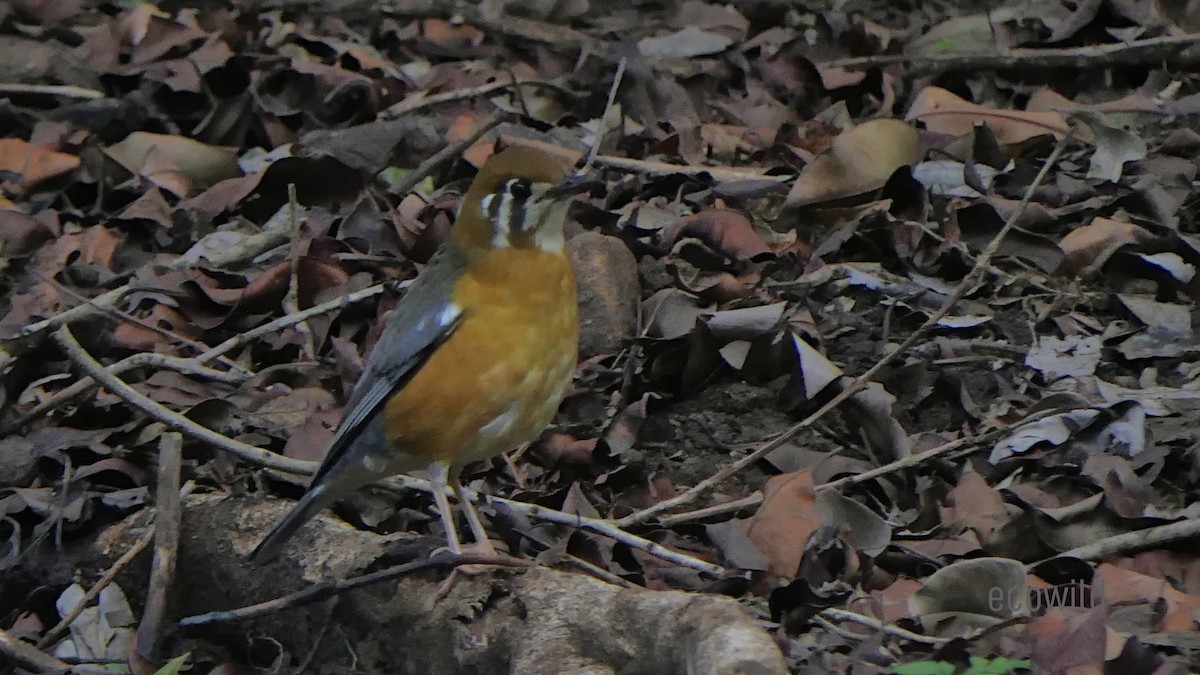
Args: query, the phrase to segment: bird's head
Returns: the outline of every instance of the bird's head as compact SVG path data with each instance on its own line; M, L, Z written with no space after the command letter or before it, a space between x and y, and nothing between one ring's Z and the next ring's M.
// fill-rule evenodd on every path
M560 253L564 246L563 227L571 197L591 187L596 182L583 176L571 176L572 164L562 156L527 146L514 145L492 156L479 171L463 199L451 237L467 250L510 248L537 248Z

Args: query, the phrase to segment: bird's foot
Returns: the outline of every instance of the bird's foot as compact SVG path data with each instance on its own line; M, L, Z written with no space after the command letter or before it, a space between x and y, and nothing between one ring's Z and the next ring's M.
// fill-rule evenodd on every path
M461 578L489 574L503 568L505 566L485 563L469 563L459 565L453 568L450 576L443 582L435 596L435 600L441 600L451 592ZM460 546L459 554L474 554L490 556L495 556L499 554L489 539L484 541Z

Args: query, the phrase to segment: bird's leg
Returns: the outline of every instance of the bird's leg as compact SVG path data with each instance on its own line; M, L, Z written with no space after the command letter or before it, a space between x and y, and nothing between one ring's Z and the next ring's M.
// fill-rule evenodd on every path
M456 555L461 554L462 548L457 533L452 511L445 491L449 474L449 466L439 462L429 468L429 480L432 487L433 495L445 533L446 540L450 551ZM454 483L457 492L457 479Z
M470 497L463 488L459 480L454 480L451 487L459 500L475 540L475 547L482 553L496 556L497 552L492 544Z
M494 556L498 554L488 536L470 498L463 489L459 480L457 471L441 474L442 480L448 480L466 516L475 540L469 547L470 552ZM456 566L435 595L435 601L439 601L450 593L462 576L471 576L488 573L496 569L494 565L482 564L464 564ZM453 522L446 524L448 539L452 539L452 550L456 553L463 552L453 528ZM439 507L444 513L450 513L443 486L434 495L440 495ZM443 524L447 519L443 515Z

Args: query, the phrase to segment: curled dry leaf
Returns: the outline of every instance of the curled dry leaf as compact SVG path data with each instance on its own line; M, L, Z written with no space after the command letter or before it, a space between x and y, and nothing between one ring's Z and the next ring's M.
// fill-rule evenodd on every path
M1125 163L1146 159L1148 149L1146 141L1136 134L1106 124L1103 115L1090 111L1078 111L1073 114L1089 126L1094 137L1096 148L1089 162L1088 178L1104 180L1115 183L1120 180Z
M810 471L804 471L772 477L764 488L764 500L756 514L750 519L747 535L750 541L769 561L769 571L776 575L788 579L793 579L798 571L808 537L822 525L822 520L816 509L814 488Z
M787 305L786 301L767 305L714 312L706 321L707 327L715 338L720 341L739 340L750 340L771 331L779 325Z
M729 47L735 41L721 34L702 30L694 26L688 26L678 31L665 35L642 39L636 44L642 55L649 57L688 58L719 53Z
M898 168L918 163L921 154L918 135L915 129L901 121L892 119L879 119L869 121L836 137L828 149L802 170L785 201L788 206L795 207L859 195L882 187Z
M909 611L928 628L943 620L956 617L970 620L986 627L1012 617L1027 615L1028 610L1023 601L1027 598L1028 580L1023 566L1019 561L1003 558L979 558L959 561L940 569L926 579L923 586L912 595L909 601ZM1007 602L1011 596L1020 602Z
M18 138L0 138L0 171L10 172L19 176L19 186L26 191L41 182L73 171L80 166L81 160L76 156L56 151L43 145L33 144Z
M983 122L989 126L1000 144L1008 147L1017 146L1037 136L1050 135L1060 139L1069 129L1065 116L1057 112L1043 111L1039 112L998 109L969 102L944 89L937 87L927 87L918 95L905 119L909 121L922 121L930 131L957 137L972 134L976 123Z
M1128 244L1145 244L1155 240L1154 234L1145 229L1132 223L1097 217L1088 224L1073 230L1063 237L1058 246L1064 252L1064 257L1057 271L1060 275L1081 276L1098 271L1118 249Z
M880 516L862 504L834 490L826 490L816 495L815 508L825 524L838 528L856 549L872 557L877 556L884 551L891 542L891 528Z
M662 230L661 236L664 244L670 248L681 238L687 236L696 237L712 248L737 261L763 262L774 257L773 252L756 230L748 215L739 211L727 209L709 209L678 221Z
M545 435L531 446L531 455L539 466L549 469L557 468L562 466L579 467L586 467L591 464L598 439L578 439L570 434L559 432L553 432Z
M666 288L657 292L642 303L640 314L643 318L643 325L639 333L649 338L667 340L685 337L695 329L697 319L708 312L699 307L698 299L693 295L677 289Z
M1119 603L1152 608L1157 620L1155 629L1161 631L1196 631L1195 617L1200 610L1200 597L1187 594L1177 590L1157 576L1149 576L1104 563L1097 568L1092 582L1093 586L1103 589L1105 602L1115 606Z
M831 362L827 358L798 335L793 335L793 342L796 349L798 366L803 379L803 393L806 399L813 399L828 386L842 376L842 370Z
M988 461L993 464L1026 452L1043 443L1055 447L1070 443L1085 453L1110 452L1132 457L1141 453L1146 444L1145 423L1146 412L1136 401L1124 400L1107 407L1078 407L1017 427L1008 437L994 444Z
M155 151L168 159L195 186L207 188L222 180L233 178L242 175L235 154L227 149L210 145L181 136L157 134L139 131L131 134L123 140L107 148L105 153L124 168L136 175L144 175L149 168L147 164Z
M1155 357L1177 357L1197 349L1198 345L1191 321L1191 309L1184 305L1158 302L1151 297L1118 293L1117 298L1140 322L1146 325L1146 329L1123 342L1119 348L1126 357L1132 359Z
M14 211L4 211L0 216L0 251L5 256L10 258L24 256L37 250L40 246L53 239L55 235L54 231L39 217L33 217Z
M985 546L992 542L1001 529L1010 519L1005 501L999 492L989 485L979 473L971 471L963 475L956 486L948 495L948 505L943 513L943 522L949 531L969 530L975 534L977 540Z
M1025 358L1025 364L1041 372L1048 381L1067 376L1077 377L1093 374L1101 358L1102 336L1090 336L1072 335L1061 339L1053 336L1039 336Z

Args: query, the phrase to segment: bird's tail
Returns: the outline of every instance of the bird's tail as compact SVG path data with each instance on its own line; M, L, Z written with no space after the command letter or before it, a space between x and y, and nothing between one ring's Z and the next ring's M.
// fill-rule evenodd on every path
M287 540L305 523L335 499L328 496L327 486L318 486L305 493L288 514L277 523L271 531L258 545L250 555L249 559L254 563L263 563L275 557L282 549Z

